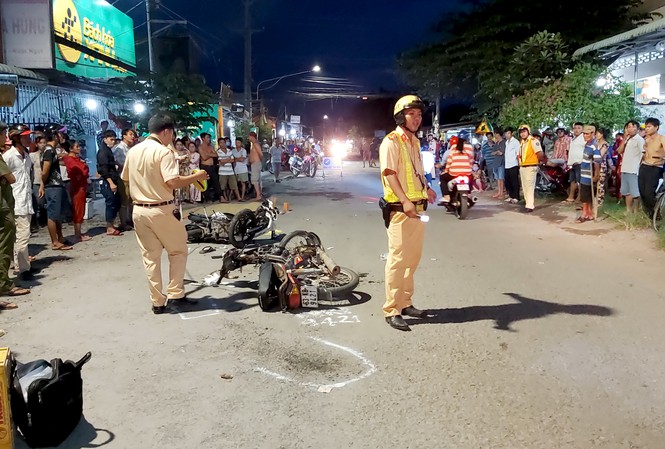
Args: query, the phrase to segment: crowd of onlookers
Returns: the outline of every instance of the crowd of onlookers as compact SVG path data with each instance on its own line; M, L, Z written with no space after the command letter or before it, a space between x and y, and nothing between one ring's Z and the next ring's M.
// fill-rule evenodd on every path
M648 118L643 125L633 120L626 123L623 130L611 136L610 131L591 124L575 123L571 129L559 128L555 130L548 128L541 132L532 130L525 124L516 131L509 128L476 135L469 163L472 168L472 184L476 190L497 190L491 197L513 204L518 204L520 200L520 189L527 203L526 212L533 211L533 189L544 167L559 167L568 183L566 203L581 203L582 209L578 222L593 220L608 193L625 202L628 211L636 212L641 205L647 216L653 215L658 185L663 176L663 167L665 163L665 138L659 134L660 121L654 118ZM444 167L450 154L449 142L430 134L422 143L423 162L428 181L436 179L437 167ZM537 158L534 179L525 180L525 156L529 147L537 154ZM463 145L468 147L470 143L467 138ZM590 204L595 208L595 213L591 211Z

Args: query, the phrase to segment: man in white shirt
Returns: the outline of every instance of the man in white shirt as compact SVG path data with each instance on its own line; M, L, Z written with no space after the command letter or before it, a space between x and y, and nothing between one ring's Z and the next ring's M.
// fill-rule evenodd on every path
M519 192L520 188L519 175L519 166L520 142L513 136L514 128L507 128L504 135L506 140L505 161L505 185L508 196L505 201L505 202L513 204L519 204Z
M1 155L17 181L12 186L12 191L14 198L14 210L16 230L14 249L14 265L20 279L25 281L33 279L28 250L28 244L30 236L30 224L34 212L32 200L32 183L31 179L32 169L32 162L27 148L31 144L30 136L32 132L26 125L14 125L9 129L8 136L11 140L13 146Z
M247 152L243 145L243 140L241 137L237 137L235 141L235 148L233 151L233 156L235 160L235 171L237 183L239 183L240 195L240 201L245 201L245 197L249 180L247 160Z
M219 143L219 147L217 151L219 168L218 173L221 192L220 203L226 203L230 201L230 194L228 194L228 190L233 191L237 200L240 200L240 195L238 191L238 185L233 165L234 163L234 156L231 149L227 147L225 138L220 138L218 142Z
M573 125L573 139L570 145L567 164L570 167L569 178L570 185L568 198L564 201L570 203L574 202L579 192L578 187L581 181L581 165L586 144L583 133L584 124L577 122Z
M629 212L635 212L639 211L640 195L638 180L638 175L644 149L645 140L638 134L639 128L639 123L633 120L626 123L624 130L624 139L621 145L617 149L617 153L623 156L621 166L621 195L625 197L627 210Z

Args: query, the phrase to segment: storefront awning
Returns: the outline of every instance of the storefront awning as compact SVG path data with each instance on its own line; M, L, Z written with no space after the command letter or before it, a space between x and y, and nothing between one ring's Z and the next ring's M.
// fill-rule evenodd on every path
M622 56L623 54L644 51L654 47L659 42L665 39L665 17L646 24L625 32L586 46L581 48L574 52L573 56L578 57L597 50L602 58L610 58Z
M32 71L5 64L0 64L0 74L4 74L15 75L21 78L26 78L46 82L48 81L48 78L43 75L36 73Z

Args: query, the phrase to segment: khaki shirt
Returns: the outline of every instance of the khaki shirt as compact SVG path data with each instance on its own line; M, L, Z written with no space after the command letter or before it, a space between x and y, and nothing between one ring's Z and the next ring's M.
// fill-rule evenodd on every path
M409 137L400 126L395 131L398 137L396 139L384 138L380 146L379 152L380 168L383 177L390 175L390 171L395 172L398 180L404 192L408 197L407 186L406 168L403 163L400 156L401 151L399 143L397 139L402 139L405 144L415 171L420 176L413 175L415 188L421 190L425 187L422 183L422 176L424 176L424 170L421 156L419 140L416 136ZM387 194L384 187L384 195L388 195Z
M179 177L179 169L174 152L157 141L149 138L134 147L128 154L121 177L123 181L128 181L130 196L136 203L153 204L174 200L173 190L165 183Z

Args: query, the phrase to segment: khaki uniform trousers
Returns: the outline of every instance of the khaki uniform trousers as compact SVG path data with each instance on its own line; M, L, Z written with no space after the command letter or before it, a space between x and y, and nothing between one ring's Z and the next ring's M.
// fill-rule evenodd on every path
M535 189L537 177L538 170L538 166L529 166L525 167L520 167L520 176L523 193L526 202L525 207L529 209L535 209Z
M14 246L16 234L15 220L14 219L13 210L4 210L0 209L0 293L4 293L8 291L13 287L13 283L9 277L9 269L13 255Z
M386 301L383 308L386 317L400 315L403 309L412 305L412 298L414 291L414 274L421 260L425 230L425 224L419 220L408 218L404 213L395 212L387 230L389 247L389 253L386 263L385 269Z
M32 215L15 215L16 233L16 239L14 247L14 268L20 273L26 272L30 270L31 266L29 259L28 246L31 233L30 228L32 217Z
M186 229L183 223L173 216L174 205L169 205L150 208L134 206L133 217L137 240L142 252L144 266L148 279L151 300L154 306L163 306L167 299L180 299L185 296L184 279L188 254ZM162 292L161 256L165 248L167 252L169 261L169 281L166 297Z

